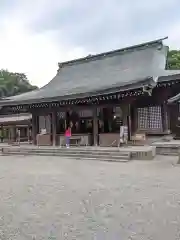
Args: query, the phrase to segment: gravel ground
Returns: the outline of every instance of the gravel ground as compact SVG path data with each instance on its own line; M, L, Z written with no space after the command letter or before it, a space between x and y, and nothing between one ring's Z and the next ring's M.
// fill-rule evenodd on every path
M39 240L44 239L74 239L78 239L89 240L93 239L104 240L124 240L129 239L146 240L171 240L180 239L180 166L176 165L177 157L158 157L153 161L134 161L127 163L115 163L92 161L79 161L66 159L62 159L55 157L8 156L6 157L0 157L0 240L5 240L10 239L17 240L35 239Z

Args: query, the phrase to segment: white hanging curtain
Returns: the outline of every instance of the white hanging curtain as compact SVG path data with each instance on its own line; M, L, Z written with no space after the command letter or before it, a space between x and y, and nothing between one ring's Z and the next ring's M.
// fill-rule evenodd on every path
M51 121L50 117L51 119L50 115L45 115L47 116L39 116L39 131L40 133L42 129L46 129L46 133L50 133L51 131Z

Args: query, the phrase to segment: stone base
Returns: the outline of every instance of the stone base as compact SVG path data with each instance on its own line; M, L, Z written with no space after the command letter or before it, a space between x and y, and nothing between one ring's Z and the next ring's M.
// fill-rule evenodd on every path
M156 147L156 153L159 155L173 155L177 156L179 153L180 145L180 141L178 140L172 140L174 141L166 142L156 142L151 145Z
M146 151L139 151L131 152L131 155L132 159L143 160L153 160L156 155L156 148L153 148L153 149Z
M22 145L24 146L6 146L2 147L2 155L11 155L15 154L20 155L36 155L55 156L59 156L72 158L79 159L90 159L106 161L120 161L120 162L125 160L127 161L131 159L144 160L153 160L156 154L156 149L157 148L148 146L140 147L119 147L121 148L113 147L105 147L107 148L99 147L71 147L68 149L64 148L66 147L59 148L61 147L48 147L38 146L40 147L27 145L28 146Z

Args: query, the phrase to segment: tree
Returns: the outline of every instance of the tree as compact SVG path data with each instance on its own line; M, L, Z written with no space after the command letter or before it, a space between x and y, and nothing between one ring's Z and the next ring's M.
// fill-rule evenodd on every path
M171 70L180 70L180 50L171 50L168 52L167 63L167 68Z
M2 69L1 71L0 69L0 97L7 97L23 93L37 89L37 87L30 84L28 80L26 75L23 73L16 73L10 72L7 70Z

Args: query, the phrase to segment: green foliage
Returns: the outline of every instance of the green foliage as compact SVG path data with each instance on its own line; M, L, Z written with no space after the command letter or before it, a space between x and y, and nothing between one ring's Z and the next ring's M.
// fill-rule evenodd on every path
M16 73L10 72L7 70L1 69L0 72L0 97L7 97L23 93L36 89L37 87L30 84L28 80L26 75L23 73Z
M180 50L170 50L168 53L167 64L167 68L171 70L180 70Z

